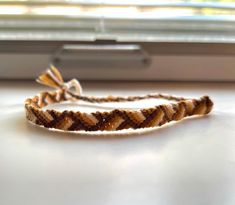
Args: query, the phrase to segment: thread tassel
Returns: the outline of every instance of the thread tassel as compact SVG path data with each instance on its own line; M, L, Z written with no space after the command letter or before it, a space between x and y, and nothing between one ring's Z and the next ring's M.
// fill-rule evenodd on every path
M61 74L57 68L52 65L51 64L49 69L48 69L39 76L36 80L38 83L49 86L49 87L58 88L62 88L64 84L64 81Z

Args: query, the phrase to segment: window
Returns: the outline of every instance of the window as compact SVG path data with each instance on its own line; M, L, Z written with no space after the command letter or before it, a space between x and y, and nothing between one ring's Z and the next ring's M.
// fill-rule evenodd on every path
M7 73L0 70L0 78L24 77L31 78L35 75L35 69L42 70L51 62L66 70L68 77L75 74L85 79L118 79L185 80L235 80L234 63L235 45L235 2L231 1L179 0L172 1L150 0L50 0L45 1L36 0L0 1L0 60L7 69ZM139 69L132 77L124 72L133 72L132 68ZM93 77L89 74L98 69L100 73ZM189 70L190 66L195 71Z
M98 39L126 41L156 41L179 42L235 42L234 34L235 28L234 22L235 18L235 3L227 1L215 1L209 2L205 1L181 0L172 1L140 0L136 1L128 0L111 0L107 1L97 0L51 0L47 1L33 0L25 0L13 1L9 0L0 2L0 26L1 30L0 39L35 40L93 40Z

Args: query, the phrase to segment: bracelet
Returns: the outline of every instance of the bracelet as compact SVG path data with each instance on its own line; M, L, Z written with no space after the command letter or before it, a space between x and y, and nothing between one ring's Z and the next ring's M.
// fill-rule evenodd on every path
M97 97L83 95L80 83L75 79L65 83L59 71L53 66L52 66L38 77L37 82L55 88L55 91L48 91L39 93L38 95L31 98L26 99L25 103L26 115L27 120L34 124L48 128L52 128L65 131L111 131L122 130L131 128L136 129L154 127L160 126L171 121L178 121L186 117L196 115L207 115L212 109L213 103L208 96L204 96L199 99L192 99L162 94L150 94L143 96L133 96L123 97L119 96ZM65 110L61 112L53 109L41 109L44 107L51 104L64 102L65 101L86 101L92 103L117 102L134 101L141 100L150 98L164 99L174 101L168 104L157 105L157 106L148 108L135 110L129 109L114 109L110 111L98 111L89 113L85 112Z

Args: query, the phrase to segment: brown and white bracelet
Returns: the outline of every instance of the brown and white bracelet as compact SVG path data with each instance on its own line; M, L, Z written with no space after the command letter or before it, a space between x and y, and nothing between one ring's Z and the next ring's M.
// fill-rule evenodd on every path
M32 123L48 128L52 128L65 131L112 131L128 129L130 128L135 130L142 128L157 127L162 125L171 121L178 121L186 117L196 115L207 115L212 109L213 103L208 96L204 96L198 99L192 99L162 94L150 94L143 96L113 97L115 96L101 97L83 96L81 87L78 81L74 79L65 84L59 71L55 67L51 66L51 68L44 72L36 81L40 83L57 89L54 91L50 91L42 92L32 98L29 98L25 101L26 117ZM134 101L146 99L151 99L149 98L164 99L174 101L168 104L163 104L148 108L135 110L129 109L114 109L110 111L98 111L89 113L85 112L65 110L66 111L58 111L54 109L41 109L44 107L51 104L64 102L65 101L84 101L92 103L117 102Z

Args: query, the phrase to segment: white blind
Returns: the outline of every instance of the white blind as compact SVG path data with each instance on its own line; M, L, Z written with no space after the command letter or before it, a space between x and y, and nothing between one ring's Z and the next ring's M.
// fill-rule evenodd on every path
M146 0L84 0L21 0L18 1L6 0L0 2L0 39L7 39L12 40L16 39L25 40L84 40L107 39L122 41L160 41L221 42L235 42L235 3L232 1L202 1L178 0L174 1Z

